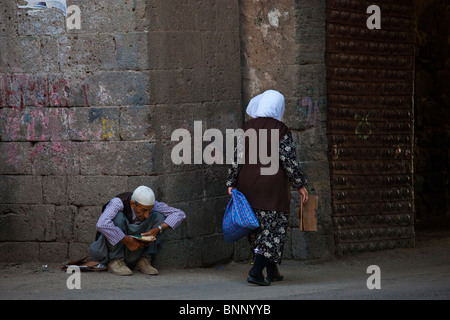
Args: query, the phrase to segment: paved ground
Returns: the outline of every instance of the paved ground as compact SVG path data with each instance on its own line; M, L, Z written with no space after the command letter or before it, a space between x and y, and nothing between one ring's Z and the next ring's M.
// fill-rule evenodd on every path
M437 231L417 233L416 248L389 250L371 253L370 252L337 259L318 264L314 264L297 261L284 261L280 269L285 276L285 281L274 283L268 287L260 287L246 282L247 271L250 267L249 263L232 263L220 266L180 270L160 270L160 276L148 276L137 272L131 277L118 277L106 272L81 273L81 289L68 290L66 283L70 275L62 271L57 265L18 264L0 264L0 299L151 299L202 300L260 300L335 299L450 299L450 231ZM368 290L366 283L368 278L367 269L371 265L380 266L381 276L381 289Z

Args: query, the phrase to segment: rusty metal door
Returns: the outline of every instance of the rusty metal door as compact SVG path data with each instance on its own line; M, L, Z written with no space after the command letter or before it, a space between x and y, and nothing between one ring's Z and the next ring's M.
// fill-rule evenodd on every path
M327 5L327 51L326 55L328 118L327 128L329 141L333 216L335 242L338 254L361 251L414 246L413 139L414 40L415 34L414 9L413 0L384 1L380 0L376 2L381 11L381 29L368 29L366 22L371 15L366 12L371 3L366 1L346 0L328 0Z

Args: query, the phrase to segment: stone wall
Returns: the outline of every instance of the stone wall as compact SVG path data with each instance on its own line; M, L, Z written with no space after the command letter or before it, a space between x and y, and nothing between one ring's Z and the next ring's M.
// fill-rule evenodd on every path
M239 10L237 1L226 0L174 1L147 0L101 1L73 0L70 4L79 6L81 13L81 29L68 29L62 12L55 9L36 11L17 8L17 2L2 0L0 21L0 261L27 261L60 262L85 256L95 234L95 224L101 212L101 206L117 194L144 184L154 188L158 200L183 209L187 215L186 221L177 229L166 234L165 248L157 265L184 267L207 265L241 256L233 244L225 244L221 232L221 221L228 198L224 184L227 167L204 165L174 165L170 158L172 146L171 135L176 128L186 128L192 133L195 120L202 121L203 128L235 128L242 123L239 41Z

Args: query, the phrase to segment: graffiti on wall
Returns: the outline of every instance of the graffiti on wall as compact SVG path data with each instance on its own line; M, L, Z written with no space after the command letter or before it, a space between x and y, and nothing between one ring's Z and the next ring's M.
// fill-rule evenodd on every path
M89 106L87 91L87 87L83 82L76 90L65 78L52 77L41 75L19 74L6 74L0 76L0 141L55 141L68 140L69 131L68 130L70 120L72 116L72 112L69 106L74 100L74 92L82 97L76 97L77 103L83 106Z
M43 107L53 106L69 107L69 92L73 90L66 79L57 77L53 78L42 75L16 74L5 74L0 77L0 107L17 107L22 108L26 106ZM83 82L79 89L82 93L85 106L89 106L87 91L87 86Z
M308 90L311 95L303 96L301 100L301 106L304 107L299 110L302 111L306 117L305 123L307 128L312 127L316 127L321 119L320 113L321 113L320 109L326 107L327 103L326 98L322 92L322 83L320 80L318 84L318 89L316 89L312 86L309 86Z

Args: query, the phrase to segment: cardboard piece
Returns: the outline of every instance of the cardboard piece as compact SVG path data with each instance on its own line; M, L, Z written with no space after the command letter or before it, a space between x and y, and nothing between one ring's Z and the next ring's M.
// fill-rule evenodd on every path
M318 196L312 195L308 195L308 201L303 205L303 197L304 196L300 195L300 207L298 212L298 216L300 221L300 228L299 226L300 231L313 232L317 232L317 225L318 203Z

